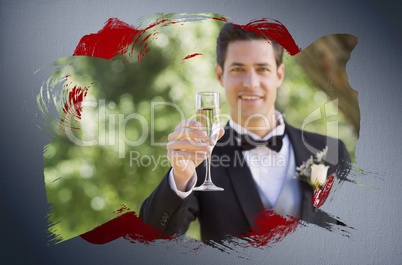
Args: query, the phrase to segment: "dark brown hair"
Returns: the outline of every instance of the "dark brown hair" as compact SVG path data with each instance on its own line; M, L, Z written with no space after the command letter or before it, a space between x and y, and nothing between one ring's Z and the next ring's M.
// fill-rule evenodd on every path
M226 58L227 50L229 43L240 40L250 40L267 39L269 38L265 36L261 36L257 34L252 31L248 31L238 26L236 26L231 23L226 23L221 30L217 39L216 56L217 54L217 62L224 70L224 63ZM270 42L273 46L277 68L282 62L283 52L283 48L278 43L273 40L269 39L269 43Z

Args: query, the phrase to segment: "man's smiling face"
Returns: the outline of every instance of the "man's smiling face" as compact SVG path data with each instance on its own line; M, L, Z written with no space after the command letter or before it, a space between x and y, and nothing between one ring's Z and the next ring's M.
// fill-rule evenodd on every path
M223 70L218 64L216 67L216 75L220 84L224 87L227 101L229 105L232 119L237 123L245 126L255 124L261 121L262 116L274 115L277 89L282 83L284 75L284 65L277 66L272 45L265 40L240 40L238 41L230 42L228 46Z

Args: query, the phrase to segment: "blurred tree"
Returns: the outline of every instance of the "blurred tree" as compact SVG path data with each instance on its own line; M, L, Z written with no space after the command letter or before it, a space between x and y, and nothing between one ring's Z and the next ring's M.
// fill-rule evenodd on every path
M353 127L354 132L358 137L360 128L360 111L358 103L358 92L350 87L346 71L346 64L350 57L353 50L357 43L357 39L355 36L346 34L332 34L320 38L301 52L295 56L297 63L301 65L307 75L315 85L324 92L332 99L339 98L339 108L344 114L346 119Z

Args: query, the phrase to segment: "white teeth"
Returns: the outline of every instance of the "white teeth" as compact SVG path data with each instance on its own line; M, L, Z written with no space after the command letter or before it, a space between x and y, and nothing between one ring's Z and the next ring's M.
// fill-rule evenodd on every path
M251 100L259 99L261 97L253 96L241 96L242 99Z

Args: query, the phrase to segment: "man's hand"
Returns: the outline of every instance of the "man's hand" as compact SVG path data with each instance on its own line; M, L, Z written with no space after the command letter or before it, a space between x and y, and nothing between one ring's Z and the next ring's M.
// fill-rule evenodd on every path
M207 134L205 130L203 130L202 124L193 120L183 120L168 137L167 151L167 156L173 168L173 174L177 189L181 191L185 191L189 180L194 173L196 167L210 155L210 146L206 141ZM219 139L223 136L224 132L223 128L220 128Z

